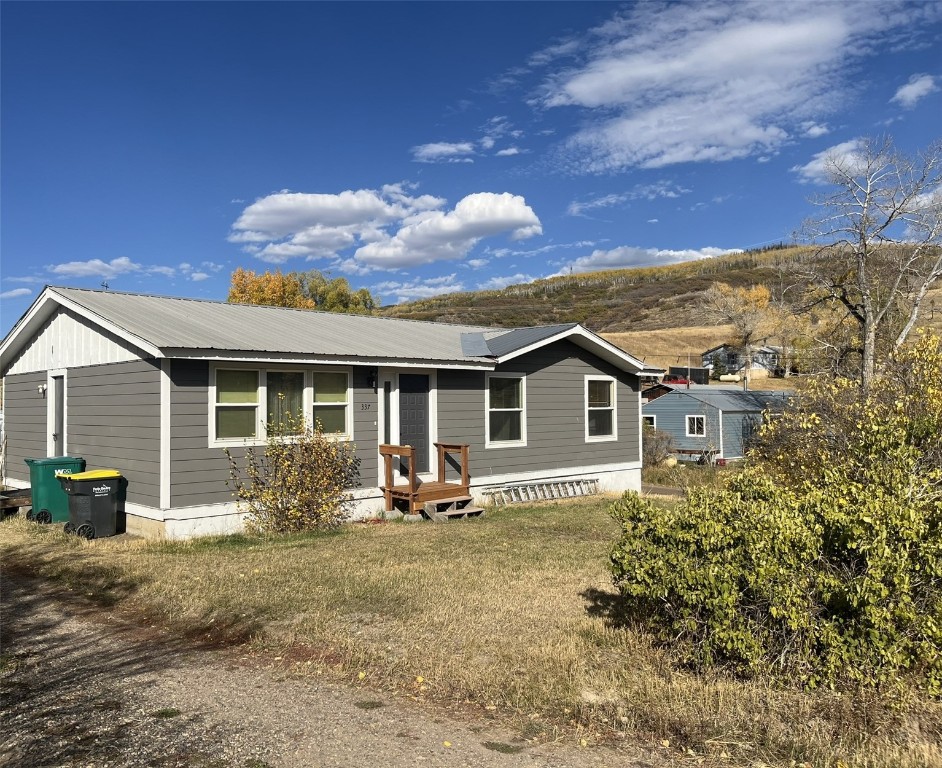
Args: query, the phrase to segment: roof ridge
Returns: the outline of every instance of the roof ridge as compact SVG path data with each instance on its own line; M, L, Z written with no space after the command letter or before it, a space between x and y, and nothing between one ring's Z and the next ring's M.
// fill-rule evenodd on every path
M255 304L194 297L173 296L161 294L73 287L48 285L45 288L57 291L75 291L100 295L113 294L126 296L208 304L249 307L257 307L275 310L280 310L327 315L343 315L423 325L434 325L458 328L470 328L483 331L505 331L518 329L442 322L443 321L420 320L372 314L346 313L320 309L310 309L263 304ZM532 326L536 327L552 327L550 326Z

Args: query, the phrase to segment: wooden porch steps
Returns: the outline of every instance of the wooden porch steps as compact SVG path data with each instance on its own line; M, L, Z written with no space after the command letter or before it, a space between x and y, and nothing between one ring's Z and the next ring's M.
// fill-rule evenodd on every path
M436 443L438 471L438 480L420 480L416 468L416 456L414 447L408 446L381 444L380 450L384 463L384 482L383 489L386 512L400 511L414 518L420 515L439 521L463 517L479 516L485 510L471 506L469 463L469 446L465 444ZM407 482L394 485L393 460L397 457L408 465ZM446 482L446 473L449 466L460 471L460 482ZM457 461L453 457L454 453L458 455Z
M423 514L434 522L445 522L455 519L477 517L484 516L485 509L472 505L473 498L468 495L446 497L424 503Z

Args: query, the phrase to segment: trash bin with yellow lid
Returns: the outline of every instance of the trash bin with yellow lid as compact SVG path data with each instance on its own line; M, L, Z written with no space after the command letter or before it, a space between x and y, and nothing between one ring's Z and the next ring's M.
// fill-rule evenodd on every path
M113 536L118 532L118 502L126 480L118 470L110 469L98 469L60 477L59 481L68 498L69 506L69 522L64 525L64 531L89 539Z

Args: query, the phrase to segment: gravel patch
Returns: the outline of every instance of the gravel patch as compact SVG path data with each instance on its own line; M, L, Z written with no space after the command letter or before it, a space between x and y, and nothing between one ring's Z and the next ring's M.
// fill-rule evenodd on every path
M578 749L567 745L534 745L487 722L469 722L379 692L342 686L312 677L288 676L274 661L242 658L237 650L201 649L153 629L122 621L116 613L93 609L31 577L5 575L0 582L2 609L0 616L0 765L29 767L66 766L184 768L357 768L376 765L392 768L420 766L458 768L598 768L637 765L624 754L607 748Z

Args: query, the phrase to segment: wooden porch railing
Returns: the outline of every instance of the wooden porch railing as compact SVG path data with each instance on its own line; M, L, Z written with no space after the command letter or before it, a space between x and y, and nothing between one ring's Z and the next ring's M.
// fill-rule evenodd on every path
M379 450L384 462L384 482L383 489L386 511L393 511L395 500L408 501L409 514L420 514L420 504L425 502L467 495L470 487L469 456L469 446L465 444L436 443L438 466L438 481L423 483L418 477L415 466L415 450L414 446L381 444ZM447 458L451 454L459 454L461 483L450 483L445 481ZM396 456L408 461L408 473L405 484L394 485L394 473L393 460Z

